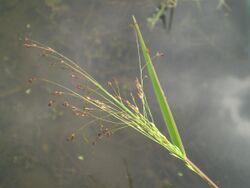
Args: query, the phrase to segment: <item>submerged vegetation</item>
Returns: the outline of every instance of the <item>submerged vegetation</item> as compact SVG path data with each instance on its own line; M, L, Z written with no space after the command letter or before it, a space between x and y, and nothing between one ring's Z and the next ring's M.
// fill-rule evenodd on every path
M163 26L170 30L172 25L173 20L174 10L177 5L177 0L162 0L158 6L155 11L152 15L153 16L148 17L147 22L148 20L148 24L151 29L155 27L155 24L159 21L157 20L162 20ZM167 13L169 9L170 14L169 19L167 24L166 15L166 11Z
M187 157L184 147L173 117L165 95L164 94L154 68L148 48L146 46L138 25L135 18L133 16L133 27L135 31L139 61L140 75L135 81L135 85L137 89L136 95L132 94L130 100L122 98L120 90L117 82L107 82L112 91L112 93L102 85L76 63L57 51L43 44L26 38L24 46L28 48L34 48L39 49L42 53L42 55L51 59L64 70L70 72L72 78L78 78L78 80L84 80L85 84L78 84L71 88L66 86L62 83L55 82L44 78L32 77L28 82L32 82L35 80L41 80L56 86L61 89L58 91L54 91L52 95L59 96L72 97L80 100L84 105L80 107L74 105L68 100L64 101L62 105L73 111L74 114L78 116L88 116L94 119L85 125L89 125L97 121L101 121L110 123L116 126L114 129L102 128L101 132L98 135L98 137L109 136L118 130L128 127L132 128L153 141L157 143L169 151L171 155L175 156L184 162L189 169L193 171L206 181L210 187L217 188L218 186ZM144 82L145 70L146 68L151 81L158 104L159 104L163 119L170 137L170 140L162 133L159 130L155 124L144 90ZM75 139L75 133L72 133L68 138L69 141ZM140 52L142 52L145 62L146 63L142 63ZM97 113L105 111L105 115L101 116ZM51 100L48 105L52 106L55 101ZM83 91L87 91L87 94L83 94Z
M153 29L158 21L161 20L164 27L165 27L169 30L171 30L171 29L173 22L174 13L176 6L177 8L178 0L161 0L159 4L153 14L149 17L147 19L148 24L151 29ZM231 10L230 6L226 3L226 0L218 0L218 4L216 8L217 9L224 9L227 11L231 11ZM200 0L193 0L197 5L198 8L201 9L201 5ZM169 13L169 16L167 16L167 13Z

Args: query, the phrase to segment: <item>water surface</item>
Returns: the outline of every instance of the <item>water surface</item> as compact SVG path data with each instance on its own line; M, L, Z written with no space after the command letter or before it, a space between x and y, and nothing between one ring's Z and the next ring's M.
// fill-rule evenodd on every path
M91 143L97 138L98 126L93 126L79 133L73 142L67 142L68 135L90 119L78 118L58 104L51 108L47 105L54 87L43 83L27 84L27 80L34 75L39 75L68 84L70 76L44 64L44 60L34 51L23 48L23 40L25 36L48 44L75 60L104 84L114 78L118 80L125 94L134 88L134 79L138 76L136 45L133 31L130 26L132 13L136 16L152 54L161 51L165 56L155 60L155 66L171 106L188 154L192 160L222 187L250 187L248 179L250 171L249 149L250 139L250 123L249 114L250 110L249 43L249 14L247 10L247 1L227 1L232 10L217 9L218 1L201 1L200 5L192 1L181 1L175 11L172 29L168 31L159 22L152 31L147 27L146 19L154 10L158 3L146 0L128 1L107 0L103 1L91 0L69 2L63 1L4 0L0 5L0 71L0 110L1 114L0 139L0 187L48 187L115 187L143 187L148 188L177 187L208 187L201 179L185 168L183 164L169 155L164 149L130 129L126 129L108 138L103 139L93 146ZM146 87L156 122L160 129L164 131L164 126L148 80ZM83 141L86 136L90 142Z

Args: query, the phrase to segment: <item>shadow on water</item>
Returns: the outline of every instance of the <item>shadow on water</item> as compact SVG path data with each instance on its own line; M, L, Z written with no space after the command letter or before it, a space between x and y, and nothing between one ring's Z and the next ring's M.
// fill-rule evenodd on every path
M129 26L132 14L136 15L152 52L163 51L165 56L154 62L162 84L165 88L188 153L192 159L222 187L250 187L248 177L250 170L249 160L250 124L248 115L250 111L249 98L250 84L249 69L249 15L246 9L248 1L227 1L232 11L216 9L218 1L201 1L200 7L192 1L181 1L175 11L171 32L166 32L159 22L153 30L149 30L146 24L146 19L158 4L148 0L128 1L107 0L103 1L91 0L80 1L46 0L41 1L23 0L2 0L0 6L0 71L0 107L1 121L0 132L0 187L47 187L103 187L133 188L138 187L152 188L171 187L206 187L202 180L184 167L181 162L171 157L165 150L129 129L118 132L109 138L102 139L94 145L90 144L96 139L99 125L76 132L76 138L71 141L66 141L70 134L90 119L77 118L57 103L49 108L47 103L51 98L53 87L42 83L27 84L27 80L34 75L42 75L48 78L68 83L69 76L61 73L44 64L38 53L22 48L24 36L46 43L74 59L104 84L112 78L117 79L125 95L134 88L134 81L137 74L137 56L133 31ZM163 130L163 124L149 84L146 87L157 124Z

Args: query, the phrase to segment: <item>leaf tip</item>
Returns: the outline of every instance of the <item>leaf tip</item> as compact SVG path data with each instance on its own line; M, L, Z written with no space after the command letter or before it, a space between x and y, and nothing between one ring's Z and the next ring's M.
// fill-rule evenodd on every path
M137 23L136 19L134 15L132 15L132 17L134 24L138 24Z

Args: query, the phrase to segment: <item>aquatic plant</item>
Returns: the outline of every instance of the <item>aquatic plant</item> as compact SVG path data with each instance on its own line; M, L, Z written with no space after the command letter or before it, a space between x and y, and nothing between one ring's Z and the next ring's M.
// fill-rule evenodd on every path
M154 12L151 16L147 18L148 26L152 29L154 28L156 23L161 19L163 23L164 27L166 27L167 22L165 13L169 10L170 12L170 17L168 21L169 22L167 27L170 31L173 19L174 9L176 8L177 4L177 0L162 0Z
M79 99L87 104L82 107L78 107L71 104L67 100L62 104L73 111L76 116L89 116L93 118L88 124L91 124L96 121L102 121L117 125L118 125L118 128L110 130L106 128L101 130L97 137L110 136L113 132L126 127L130 127L168 150L170 154L182 160L188 168L197 174L208 183L209 187L218 188L218 186L204 173L187 157L184 147L172 114L165 95L164 94L153 65L149 50L146 46L135 17L133 17L133 27L135 31L137 48L138 52L140 73L140 77L135 80L135 85L137 89L137 97L140 101L140 105L137 104L135 96L131 93L131 97L130 101L121 97L119 87L117 82L107 82L113 91L114 92L110 92L76 63L57 51L43 44L33 40L26 39L24 46L28 48L35 48L41 50L43 56L51 58L64 70L71 71L71 78L81 78L86 80L89 84L81 85L77 84L75 88L68 88L63 84L42 78L32 77L28 82L32 82L37 79L54 85L59 87L61 91L54 91L52 95L59 96L70 96ZM166 128L171 138L169 139L162 133L159 130L155 124L153 118L143 87L144 87L144 80L143 73L146 68L152 84L157 101L159 105ZM87 95L81 94L82 88L84 88L89 91ZM75 133L72 133L67 139L72 141L75 137ZM96 112L104 112L107 113L103 116L95 115ZM142 63L140 53L141 51L145 61L145 64ZM52 106L55 101L51 100L48 105Z
M168 30L171 30L172 25L173 21L174 11L179 1L177 0L161 0L159 4L152 15L147 18L148 25L152 30L155 26L156 24L160 19L162 22L164 27L167 27ZM224 9L227 11L231 11L231 9L229 5L227 4L226 0L217 0L219 1L217 6L216 9ZM200 0L193 0L194 3L196 3L198 8L201 9L201 4ZM167 20L166 12L167 14L169 11L169 19Z

